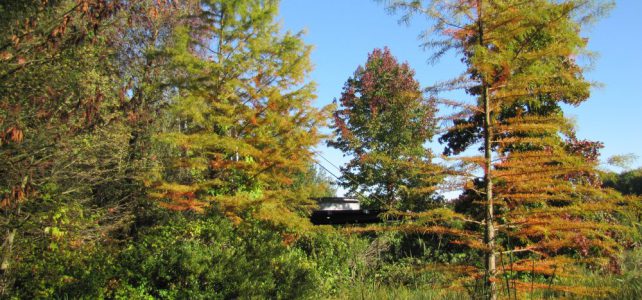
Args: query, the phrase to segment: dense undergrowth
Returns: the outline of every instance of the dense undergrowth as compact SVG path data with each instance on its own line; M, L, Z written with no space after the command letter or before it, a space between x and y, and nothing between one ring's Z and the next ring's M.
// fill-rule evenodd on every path
M346 234L343 227L319 226L300 233L249 218L246 222L235 224L214 209L203 215L186 214L148 207L144 215L138 216L131 237L106 244L99 243L78 245L63 242L52 236L22 255L15 266L10 299L66 298L167 299L228 299L233 298L324 299L458 299L475 298L483 293L481 283L463 275L462 263L477 260L475 252L454 248L437 236L394 232L362 235ZM536 298L601 299L637 299L642 293L642 251L638 248L626 252L618 258L619 272L615 273L589 267L578 267L576 276L561 278L553 276L521 278L528 282L558 286L580 286L588 291L594 288L600 293L580 295L553 289L539 288L514 295L517 291L502 282L499 296L505 299L532 297Z

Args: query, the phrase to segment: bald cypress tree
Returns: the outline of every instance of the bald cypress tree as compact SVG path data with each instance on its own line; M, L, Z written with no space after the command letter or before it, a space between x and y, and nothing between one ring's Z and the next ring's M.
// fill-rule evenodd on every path
M173 210L203 212L207 207L216 206L235 220L240 221L242 211L254 211L257 217L288 224L297 219L290 214L307 201L303 195L294 194L289 188L300 173L306 172L311 163L312 147L317 144L321 136L316 129L323 121L323 113L310 105L314 97L314 85L305 79L311 68L309 60L310 47L305 45L298 34L282 33L274 19L277 13L278 1L245 0L241 1L202 1L190 25L179 28L175 35L174 46L166 50L176 70L175 90L176 94L170 105L173 113L166 131L158 136L171 154L165 166L148 182L156 187L153 196L160 199L162 205Z
M432 58L436 60L451 49L462 55L467 71L459 77L434 87L433 92L462 88L477 100L472 104L444 99L443 102L463 109L452 117L454 124L440 140L449 143L445 154L457 154L473 145L481 144L481 156L459 157L465 165L476 167L484 176L468 182L466 196L478 208L466 212L479 221L468 229L479 228L483 233L482 244L468 238L467 245L482 250L485 257L484 267L485 295L492 300L497 298L500 275L506 279L507 292L543 288L580 294L597 292L586 289L521 282L514 277L519 272L531 272L553 276L556 272L553 267L562 269L578 262L571 256L610 257L621 247L616 241L628 230L600 216L605 213L613 216L625 200L621 196L598 188L592 181L597 162L574 150L574 131L571 124L563 117L559 104L579 105L589 97L591 84L582 75L583 69L577 62L577 57L586 54L587 40L580 35L582 27L608 10L611 3L579 0L558 1L472 0L450 1L389 1L389 9L406 11L405 21L416 13L428 15L433 23L425 45L436 50ZM465 178L474 179L476 172L460 174ZM507 261L510 256L510 269L498 263Z

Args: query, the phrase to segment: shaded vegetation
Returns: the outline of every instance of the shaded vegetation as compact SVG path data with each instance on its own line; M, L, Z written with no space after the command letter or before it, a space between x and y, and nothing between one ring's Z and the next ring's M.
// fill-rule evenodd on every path
M625 195L635 195L639 196L642 195L642 169L637 169L633 170L625 171L619 174L611 172L604 173L601 178L605 187L613 188L614 189Z

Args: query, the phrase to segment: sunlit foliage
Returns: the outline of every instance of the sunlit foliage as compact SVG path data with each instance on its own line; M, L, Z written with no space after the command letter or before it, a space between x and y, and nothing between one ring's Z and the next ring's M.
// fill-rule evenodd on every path
M366 192L374 201L373 205L381 207L390 207L398 209L423 210L433 205L437 198L435 191L437 185L441 180L439 169L432 161L434 155L423 145L432 138L436 131L435 104L423 95L418 82L414 77L414 72L407 63L399 63L388 48L376 49L370 54L364 66L359 66L352 77L346 82L335 113L333 125L335 136L328 144L351 156L351 160L342 170L342 185L354 192Z

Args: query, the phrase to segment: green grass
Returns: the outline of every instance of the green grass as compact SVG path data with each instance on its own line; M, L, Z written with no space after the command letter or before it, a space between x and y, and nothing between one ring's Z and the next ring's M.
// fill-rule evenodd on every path
M416 287L396 286L376 286L361 284L359 284L352 287L343 289L335 297L329 298L339 300L348 299L360 299L395 300L399 299L418 300L429 300L436 299L445 300L466 299L470 298L465 291L454 291L441 288L439 289L435 289L429 286Z
M569 293L540 290L533 291L532 296L529 292L519 294L517 299L604 299L635 300L642 299L642 248L624 253L620 261L622 270L621 274L612 274L584 269L579 269L576 277L557 280L554 284L568 286L579 286L597 290L609 290L606 294L596 293L590 296L574 295ZM328 299L338 300L347 299L369 299L394 300L401 299L405 300L424 299L428 300L437 299L441 300L460 299L471 299L470 295L465 288L456 289L439 287L425 284L416 286L412 285L396 284L389 282L385 284L368 282L357 282L344 287ZM500 290L500 299L506 299L506 290Z

